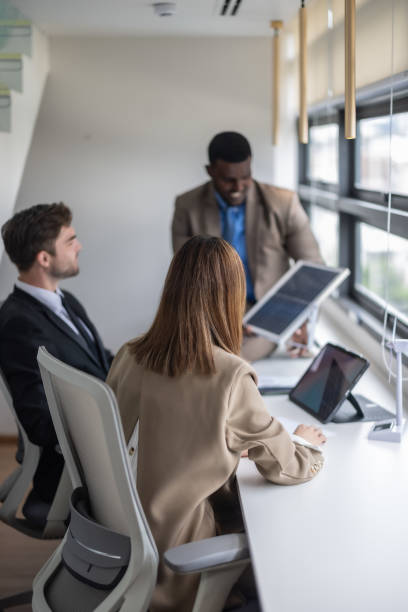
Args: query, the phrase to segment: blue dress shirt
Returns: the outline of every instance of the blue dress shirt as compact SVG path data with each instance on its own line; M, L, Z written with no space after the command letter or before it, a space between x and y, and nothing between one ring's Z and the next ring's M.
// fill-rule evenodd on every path
M253 285L248 265L245 234L245 222L246 206L245 201L242 205L228 206L219 193L215 190L215 196L220 210L221 228L221 234L224 239L236 249L242 261L245 270L247 293L247 302L255 302L255 298Z

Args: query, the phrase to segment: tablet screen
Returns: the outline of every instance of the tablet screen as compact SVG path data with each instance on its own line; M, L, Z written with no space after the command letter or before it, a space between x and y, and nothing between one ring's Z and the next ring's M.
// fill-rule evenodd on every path
M332 344L327 344L316 357L308 369L290 393L290 399L323 422L331 420L348 393L354 386L363 373L367 369L369 364L367 360L358 355Z

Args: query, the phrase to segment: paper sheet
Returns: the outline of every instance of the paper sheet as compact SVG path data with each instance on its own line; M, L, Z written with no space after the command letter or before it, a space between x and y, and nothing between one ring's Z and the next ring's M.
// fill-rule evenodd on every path
M258 388L261 389L269 388L274 389L278 389L282 388L285 389L294 387L299 380L299 376L281 376L260 375L258 378Z

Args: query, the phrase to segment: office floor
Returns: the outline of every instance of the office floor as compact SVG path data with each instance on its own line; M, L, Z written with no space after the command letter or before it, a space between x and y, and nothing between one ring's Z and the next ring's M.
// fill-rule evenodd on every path
M49 557L58 544L57 540L47 541L37 540L24 535L1 522L0 523L0 598L30 589L34 576ZM0 483L13 470L16 464L14 459L15 445L7 443L0 443ZM26 605L13 608L16 612L31 612L31 606Z

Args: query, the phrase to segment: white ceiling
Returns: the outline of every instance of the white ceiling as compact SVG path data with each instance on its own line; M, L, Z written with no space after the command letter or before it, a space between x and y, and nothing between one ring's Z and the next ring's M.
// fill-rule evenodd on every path
M169 17L160 17L154 14L152 4L153 0L11 0L12 4L27 18L31 19L41 30L50 35L146 35L209 35L266 36L272 33L268 22L273 19L287 21L294 16L300 5L300 0L242 0L237 16L220 16L224 0L176 0L176 15ZM232 7L236 0L231 0Z

